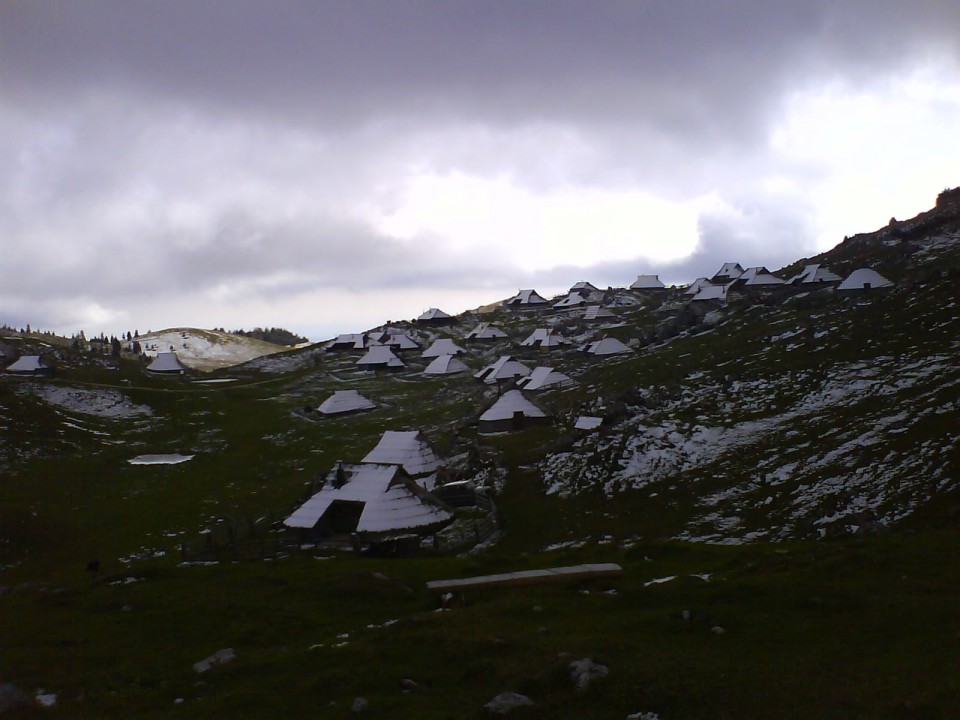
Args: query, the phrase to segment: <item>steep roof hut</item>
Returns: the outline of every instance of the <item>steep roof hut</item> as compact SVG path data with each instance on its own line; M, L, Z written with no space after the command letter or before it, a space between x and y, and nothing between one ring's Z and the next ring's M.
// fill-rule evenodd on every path
M531 374L518 380L517 386L524 390L531 391L535 391L553 388L572 386L574 383L570 377L551 368L542 366L534 369Z
M529 336L525 340L521 342L521 346L526 347L539 347L542 349L549 349L563 346L569 342L563 335L548 328L538 328Z
M565 297L553 304L553 309L567 309L576 307L587 303L588 299L583 294L572 292Z
M387 345L376 345L370 347L365 355L356 362L357 366L361 368L370 370L379 369L399 370L405 366L402 360L397 357Z
M382 344L388 346L397 351L412 350L419 349L420 345L406 333L401 332L397 333L389 334L382 340Z
M711 287L714 285L707 278L699 277L684 290L685 295L695 296L702 289L706 287Z
M362 411L372 409L376 407L375 403L362 396L357 390L340 390L335 392L318 407L318 412L327 415L332 415L343 414Z
M608 309L597 305L593 305L584 309L583 318L586 321L597 321L613 319L617 317L615 313Z
M52 366L42 357L38 355L23 355L6 368L6 372L21 375L39 375L52 372Z
M516 431L531 426L549 424L549 418L547 414L524 396L520 390L514 389L505 393L488 409L480 416L478 424L478 432L482 434Z
M182 375L187 369L179 360L175 352L160 352L146 369L146 372L155 375Z
M423 375L446 375L455 374L469 370L468 366L454 356L449 354L437 356L424 370Z
M494 340L507 338L509 336L501 329L494 325L486 323L480 323L464 337L464 340L486 340L490 341Z
M401 466L413 479L421 478L431 475L444 463L419 431L385 431L377 445L363 458L363 462Z
M664 284L659 279L657 275L638 275L636 280L628 287L633 290L662 290L666 289Z
M874 289L892 288L895 284L889 280L870 268L861 268L854 271L835 288L839 292L862 292Z
M341 334L326 344L325 349L329 351L346 350L362 350L365 346L365 335L362 333L353 333L349 334Z
M511 356L506 355L500 357L497 361L475 373L474 377L488 384L492 384L500 380L506 380L518 377L522 377L530 374L530 369L521 363L511 359Z
M804 267L802 271L787 281L790 284L803 286L835 283L840 282L842 278L825 267L819 264L809 264Z
M579 281L570 288L569 293L576 293L586 295L590 295L596 293L601 293L600 289L595 286L591 283L586 281Z
M724 263L711 280L715 283L729 282L738 278L745 272L742 266L737 263Z
M430 324L442 324L455 320L452 316L445 312L437 308L431 308L426 311L416 318L416 322Z
M691 298L691 302L702 302L709 301L726 302L728 291L732 283L725 285L705 285Z
M536 305L543 305L549 302L532 289L524 289L519 291L516 295L504 301L503 305L509 307L527 306Z
M328 475L322 488L283 522L287 527L305 529L324 535L355 533L364 541L378 541L405 533L426 534L440 529L452 520L452 513L438 500L422 488L399 465L363 464L338 464Z
M632 350L618 339L610 337L605 337L603 339L589 343L584 350L589 354L598 356L602 356L632 352Z
M439 338L432 343L430 347L425 350L421 356L425 358L438 357L442 355L455 355L466 351L454 343L451 339L445 338Z

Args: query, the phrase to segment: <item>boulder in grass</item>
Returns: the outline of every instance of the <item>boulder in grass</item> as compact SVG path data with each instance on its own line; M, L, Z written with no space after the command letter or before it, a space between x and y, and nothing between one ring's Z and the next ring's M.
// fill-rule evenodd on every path
M534 704L530 698L524 695L513 692L505 692L498 695L484 705L490 714L495 715L505 715L518 707L531 706Z
M236 654L233 648L225 648L218 651L193 665L193 669L198 673L202 673L206 672L214 666L228 663L236 658Z
M574 661L569 664L570 676L577 691L581 692L585 692L593 680L604 678L609 674L609 670L607 666L598 664L588 657L583 659Z

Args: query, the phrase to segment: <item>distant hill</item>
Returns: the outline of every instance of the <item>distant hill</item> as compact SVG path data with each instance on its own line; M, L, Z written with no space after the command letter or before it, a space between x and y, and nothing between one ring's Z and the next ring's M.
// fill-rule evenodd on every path
M183 364L194 369L210 371L243 363L256 358L289 350L285 346L250 337L244 337L218 330L208 330L192 328L172 328L140 335L137 339L144 353L149 356L154 356L160 352L175 352Z
M290 347L304 344L309 342L308 338L298 335L286 329L277 327L265 328L257 327L250 331L246 331L241 329L232 331L233 335L261 340L270 343Z

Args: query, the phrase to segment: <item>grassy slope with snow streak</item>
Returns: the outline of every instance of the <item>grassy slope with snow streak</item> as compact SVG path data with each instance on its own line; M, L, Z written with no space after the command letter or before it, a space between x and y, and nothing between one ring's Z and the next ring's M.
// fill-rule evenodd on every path
M138 339L145 354L153 356L160 352L175 352L182 363L188 367L199 370L213 370L240 364L267 355L288 351L289 348L253 338L244 337L214 330L204 330L193 328L173 328L141 335Z
M721 542L815 536L897 523L939 493L957 492L960 475L960 368L957 364L960 330L953 273L958 265L957 243L937 240L919 248L900 287L888 293L846 299L824 290L776 307L728 307L726 321L715 329L647 351L649 365L667 365L677 356L696 359L695 366L670 393L661 386L640 387L641 406L632 405L610 429L578 440L568 451L548 455L540 464L547 492L568 496L601 490L610 498L635 493L652 506L670 501L679 516L672 530L678 538ZM943 270L926 272L931 263Z

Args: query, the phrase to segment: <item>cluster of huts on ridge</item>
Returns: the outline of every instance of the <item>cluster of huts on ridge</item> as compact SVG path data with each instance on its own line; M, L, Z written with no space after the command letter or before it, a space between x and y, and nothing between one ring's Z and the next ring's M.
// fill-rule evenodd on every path
M438 532L454 520L454 507L475 501L477 491L469 482L453 481L447 466L418 431L385 431L378 444L358 463L337 463L322 480L317 490L283 522L286 527L308 541L336 535L350 535L357 545L368 545L404 537L418 538ZM699 278L685 288L666 288L656 275L639 275L627 290L642 294L681 292L692 303L724 303L735 294L833 286L838 292L855 292L892 287L892 283L871 269L858 269L844 280L821 265L808 265L792 279L780 279L763 267L743 268L738 263L726 263L712 278ZM508 432L550 422L549 415L523 393L572 386L572 378L548 365L531 368L508 355L504 355L474 373L476 380L499 388L496 400L480 414L476 428L481 435ZM586 322L616 320L617 291L603 291L587 282L578 282L564 296L551 302L532 289L521 290L501 305L510 310L551 311L577 314ZM406 331L381 330L372 332L341 335L328 343L325 350L362 352L355 365L360 371L399 370L407 366L399 355L422 348ZM546 351L579 345L586 354L601 357L629 353L633 350L615 337L603 337L584 343L565 337L550 326L535 328L518 346ZM427 376L443 376L471 371L462 359L468 351L452 339L439 337L420 353L429 362L422 372ZM338 390L317 407L318 414L333 416L373 409L377 405L354 390ZM460 339L464 344L509 341L508 334L494 323L480 322ZM145 369L155 376L180 376L187 370L174 352L160 352ZM11 374L34 375L52 371L52 366L39 355L23 355L5 369ZM457 319L434 307L415 319L421 327L442 326ZM600 418L580 417L574 427L589 431L601 425Z
M453 516L441 497L449 486L436 478L439 461L418 432L385 432L378 445L358 464L339 464L328 473L320 489L283 522L307 538L347 532L364 542L373 542L400 533L431 534L450 522ZM542 366L531 369L509 355L503 355L473 374L478 381L507 388L478 418L477 429L480 434L508 432L551 421L548 413L525 396L524 392L567 387L574 383L570 377L552 367ZM844 280L824 266L811 263L791 279L780 279L762 267L744 269L738 263L726 263L712 278L701 278L681 290L690 302L724 303L733 293L833 286L840 292L888 288L893 284L872 270L862 268ZM325 346L329 352L350 351L362 353L355 366L361 370L400 370L406 366L400 355L421 347L409 333L395 329L340 335ZM522 290L501 304L505 309L566 312L579 311L585 321L616 318L610 294L582 281L573 286L564 297L551 302L532 289ZM426 376L449 375L471 370L460 358L468 352L451 338L436 338L420 355L430 361L422 372ZM338 415L376 408L375 404L355 390L337 390L316 409L321 415ZM518 343L522 347L549 350L577 344L551 327L539 327ZM460 338L464 344L509 340L507 333L493 323L481 322ZM596 356L616 355L633 350L616 338L605 337L581 345L582 350ZM656 275L640 275L629 289L643 294L669 291ZM440 326L454 322L455 318L433 307L414 320L420 326ZM601 425L601 418L579 417L574 427L588 432Z

